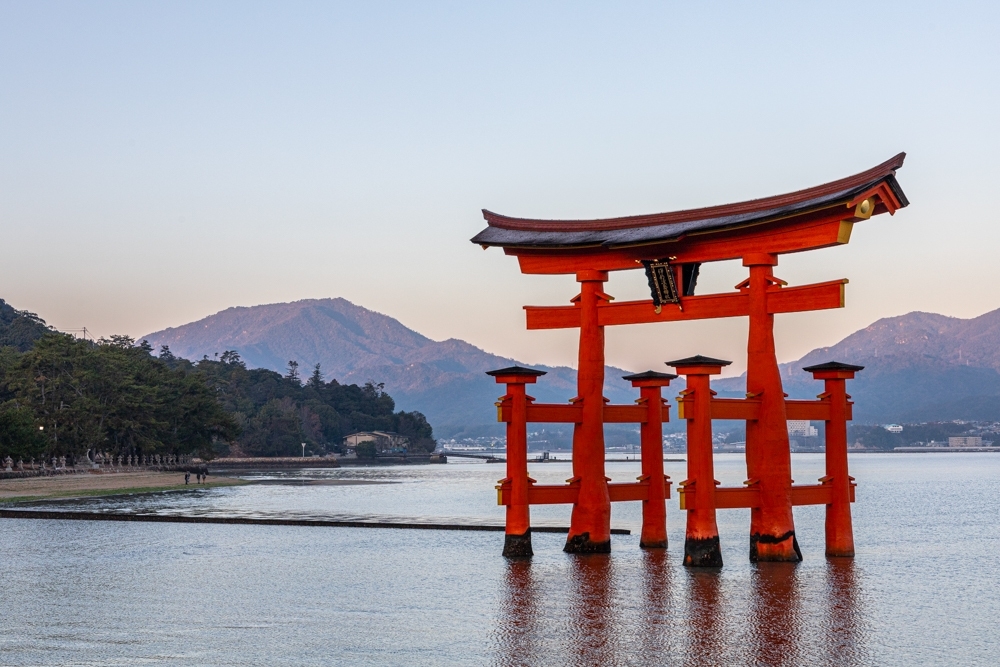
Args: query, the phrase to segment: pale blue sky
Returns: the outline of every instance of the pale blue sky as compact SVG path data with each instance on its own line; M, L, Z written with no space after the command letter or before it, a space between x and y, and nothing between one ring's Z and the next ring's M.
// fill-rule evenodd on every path
M847 309L778 318L779 357L788 361L883 317L922 309L966 318L1000 307L1000 216L996 211L1000 107L1000 12L995 4L841 3L624 4L542 3L84 3L4 2L0 9L0 298L38 312L58 327L137 335L190 321L231 306L338 296L387 314L436 339L457 337L530 363L573 363L576 336L569 332L525 332L522 304L563 304L577 292L572 279L520 276L514 260L467 242L484 225L479 209L536 217L599 217L671 210L775 194L856 173L905 149L910 157L898 176L912 207L857 226L850 246L784 258L776 273L793 284L849 277ZM609 361L636 371L694 352L731 358L740 371L745 348L745 321L627 327L609 332ZM731 288L744 274L738 265L706 266L700 291ZM615 273L607 290L621 298L643 296L643 277Z

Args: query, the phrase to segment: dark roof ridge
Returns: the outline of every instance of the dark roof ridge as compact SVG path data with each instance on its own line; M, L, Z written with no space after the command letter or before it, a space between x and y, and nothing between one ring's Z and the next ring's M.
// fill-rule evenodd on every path
M905 152L901 152L892 158L870 169L848 177L789 193L740 202L679 211L618 217L614 218L581 220L553 220L522 218L507 216L483 209L483 215L489 226L506 230L560 232L605 231L672 224L758 212L805 202L816 198L843 193L887 179L891 188L904 206L908 203L894 178L895 171L901 167L905 159Z
M731 361L723 360L700 355L696 355L688 358L665 362L666 365L674 367L700 365L727 366L731 364Z
M863 366L847 364L842 362L831 361L820 364L809 366L802 369L807 372L838 371L858 372L866 368Z
M676 379L678 376L674 374L658 372L652 370L648 370L643 372L622 376L622 379L628 381L632 381L648 379L665 379L669 380Z
M508 375L541 376L546 374L548 372L524 367L517 365L501 369L486 371L486 374L491 376Z

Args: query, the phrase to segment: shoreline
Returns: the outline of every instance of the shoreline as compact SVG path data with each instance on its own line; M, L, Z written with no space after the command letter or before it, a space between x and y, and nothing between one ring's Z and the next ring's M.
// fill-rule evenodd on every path
M227 477L214 477L200 484L194 481L194 475L190 484L184 485L184 472L141 472L101 473L80 473L69 475L18 478L0 480L0 505L51 499L67 499L134 494L240 485L248 483L244 480Z

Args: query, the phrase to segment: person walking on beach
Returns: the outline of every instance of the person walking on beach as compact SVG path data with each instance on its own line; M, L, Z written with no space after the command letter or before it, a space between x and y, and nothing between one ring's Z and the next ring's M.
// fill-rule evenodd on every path
M185 485L189 484L190 476L190 472L186 472L184 476L184 481Z

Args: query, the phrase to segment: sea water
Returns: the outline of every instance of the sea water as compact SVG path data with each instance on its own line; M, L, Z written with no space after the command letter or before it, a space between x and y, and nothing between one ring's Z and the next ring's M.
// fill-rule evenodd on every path
M805 560L798 564L749 564L747 509L718 512L725 567L698 571L681 566L684 520L675 498L668 502L669 550L649 552L638 549L639 503L615 504L611 524L634 532L612 538L612 554L583 557L563 554L561 534L535 533L533 559L509 562L500 556L503 534L492 532L204 524L128 523L0 519L0 665L775 665L1000 665L1000 526L1000 454L860 454L851 456L851 471L858 483L854 515L856 559L826 559L823 554L823 507L795 508L796 531ZM431 466L350 468L251 475L268 483L117 498L39 503L34 508L238 516L503 524L493 484L505 474L501 465L473 462ZM795 482L812 483L823 474L823 455L793 454ZM740 455L717 455L717 477L724 485L739 485L746 475ZM560 483L572 475L568 462L530 464L530 474L541 483ZM569 506L532 507L534 525L568 526ZM607 464L613 481L631 481L640 474L637 462ZM684 462L667 462L666 471L676 483L684 478Z

